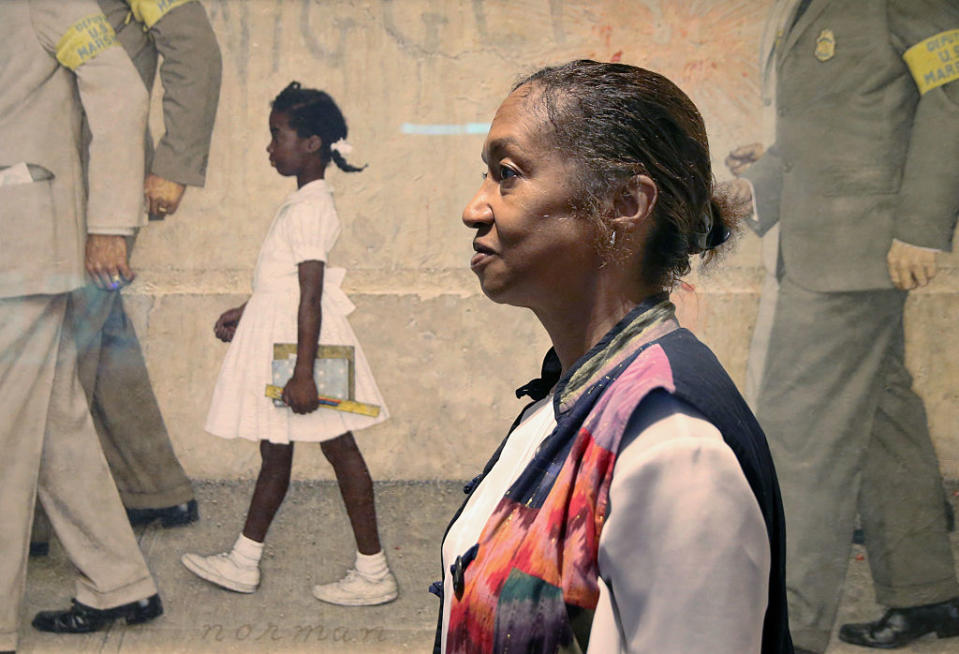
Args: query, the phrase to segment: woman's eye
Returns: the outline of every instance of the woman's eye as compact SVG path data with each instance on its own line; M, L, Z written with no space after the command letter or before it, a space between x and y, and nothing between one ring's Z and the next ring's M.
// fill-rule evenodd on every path
M482 179L485 181L487 179L488 175L488 173L486 172L482 172L484 173L481 173Z
M506 180L517 176L516 171L506 166L501 166L499 170L499 176L501 180Z

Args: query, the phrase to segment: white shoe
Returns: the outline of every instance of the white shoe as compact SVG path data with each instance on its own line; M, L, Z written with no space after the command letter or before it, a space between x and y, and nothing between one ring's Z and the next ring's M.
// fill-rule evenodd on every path
M333 604L345 606L363 606L383 604L396 599L398 595L398 587L394 576L388 571L385 576L379 579L371 579L361 574L355 569L349 569L344 578L336 582L314 586L312 592L317 599Z
M182 554L181 561L184 566L196 575L203 579L227 589L243 593L252 593L257 589L260 579L260 571L258 566L250 567L239 566L228 553L222 553L206 556L193 553Z

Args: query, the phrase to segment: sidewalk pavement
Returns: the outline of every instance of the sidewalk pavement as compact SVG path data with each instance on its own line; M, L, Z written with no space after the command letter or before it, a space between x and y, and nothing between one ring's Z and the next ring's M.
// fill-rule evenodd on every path
M74 572L55 540L49 557L31 559L18 653L96 653L153 654L259 653L364 654L422 653L431 652L438 600L426 590L439 575L439 543L448 521L463 498L461 481L382 482L375 485L382 541L401 590L396 602L376 607L345 608L315 601L310 592L313 585L338 579L351 564L355 546L344 509L334 482L295 482L270 531L261 568L263 576L258 592L248 595L224 591L193 576L178 561L184 551L211 553L228 549L240 531L252 488L252 481L196 482L201 521L182 528L161 529L157 523L137 529L140 545L157 580L166 614L149 624L128 627L120 621L104 631L86 635L56 635L37 632L28 625L36 610L68 607ZM863 547L855 546L838 623L874 619L882 613L875 603ZM959 638L940 641L931 636L899 651L905 654L946 654L959 652ZM827 654L866 654L871 651L841 643L834 637ZM959 536L953 535L953 546L959 559Z

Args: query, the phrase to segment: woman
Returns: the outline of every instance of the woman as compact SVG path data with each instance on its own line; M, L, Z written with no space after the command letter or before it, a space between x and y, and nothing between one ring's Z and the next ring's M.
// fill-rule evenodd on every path
M454 519L443 542L444 581L433 586L443 599L435 650L445 652L614 652L743 654L793 652L785 616L783 515L774 469L761 429L712 353L677 323L666 291L690 269L689 256L710 251L728 238L731 225L713 196L706 132L696 107L676 86L658 74L626 65L579 61L539 71L516 86L497 111L482 152L489 172L462 217L475 232L471 266L491 300L532 309L553 343L540 377L517 391L533 398L481 475L466 488L469 497Z

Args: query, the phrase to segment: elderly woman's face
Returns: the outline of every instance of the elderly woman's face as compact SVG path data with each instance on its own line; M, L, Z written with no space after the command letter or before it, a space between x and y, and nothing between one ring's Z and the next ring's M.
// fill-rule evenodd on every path
M550 142L546 116L539 91L521 87L508 96L496 113L481 154L488 171L477 193L464 209L463 222L476 231L473 242L475 253L470 262L471 268L478 276L484 293L494 301L536 309L569 300L589 285L590 275L601 267L593 243L593 233L588 220L574 215L571 206L576 186L573 167Z

